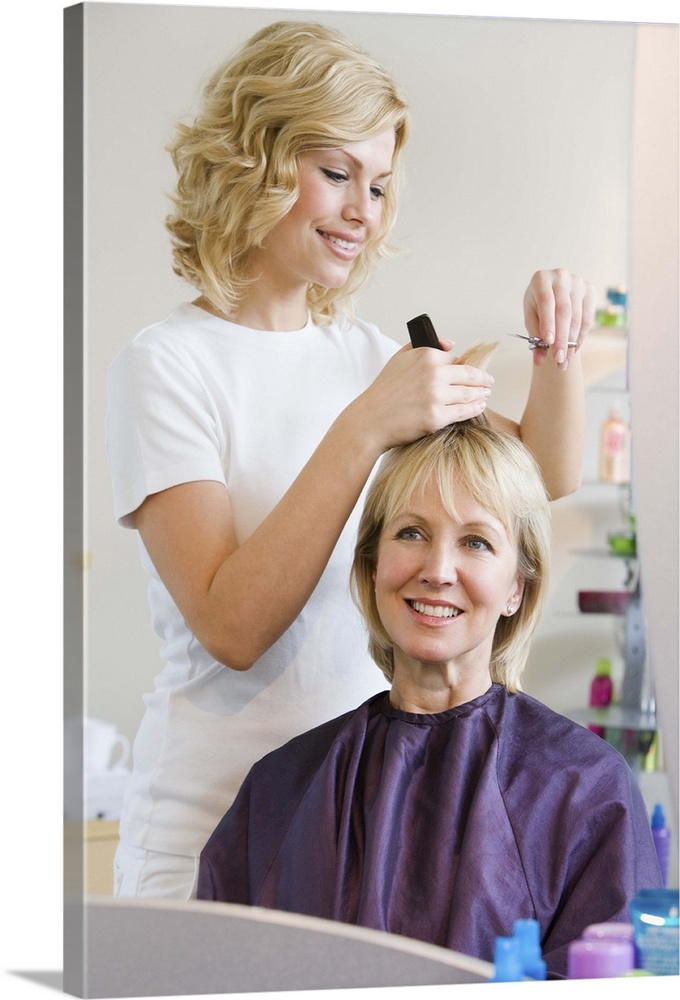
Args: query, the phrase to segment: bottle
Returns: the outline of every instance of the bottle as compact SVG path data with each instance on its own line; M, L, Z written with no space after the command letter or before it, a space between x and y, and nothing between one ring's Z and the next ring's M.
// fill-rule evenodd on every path
M610 706L613 695L613 684L611 676L611 661L607 658L602 657L597 660L595 668L595 674L591 683L590 689L589 706L595 708L604 708ZM605 734L605 728L591 723L588 727L591 731L604 738Z
M635 968L635 955L633 943L627 940L608 938L582 938L570 943L568 949L568 958L567 979L576 979L613 978L630 974Z
M680 965L679 944L679 914L680 902L678 889L640 889L628 906L634 928L636 945L640 967L656 976L677 976Z
M546 980L547 966L542 957L540 946L540 929L538 921L531 919L516 919L513 925L513 936L519 941L521 962L524 976L533 980Z
M627 307L628 297L625 284L607 288L607 306L596 309L596 323L602 327L613 327L621 329L626 329L628 322Z
M583 931L581 937L583 940L602 939L624 941L628 942L633 946L634 962L634 966L637 970L640 965L639 957L636 946L634 928L632 922L617 922L613 921L588 925Z
M620 484L629 482L629 429L617 406L613 406L607 418L602 425L600 435L599 475L600 481Z
M495 982L518 982L524 979L519 940L514 937L496 937L494 953L494 974L490 981Z
M651 828L661 871L663 889L667 887L668 872L670 845L670 830L666 824L663 809L661 804L657 803L654 807L651 820Z

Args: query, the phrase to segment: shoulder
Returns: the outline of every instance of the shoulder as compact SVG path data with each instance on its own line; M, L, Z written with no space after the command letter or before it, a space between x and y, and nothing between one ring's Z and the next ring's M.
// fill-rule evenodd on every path
M174 308L162 318L144 326L126 340L120 348L115 359L116 363L129 362L137 356L144 354L156 354L173 353L184 346L194 343L201 337L201 328L209 324L202 324L200 311L188 303L182 303Z
M119 349L109 365L108 379L110 391L135 395L139 392L171 391L174 385L180 391L200 392L204 374L214 367L213 357L216 338L207 313L205 322L200 311L187 302L176 307L162 319L145 326L127 340Z
M340 318L322 329L341 346L348 350L362 350L379 356L383 363L399 350L401 345L381 332L377 325L369 321L357 319Z
M498 727L502 747L509 763L515 755L521 756L523 765L529 773L538 774L547 767L552 766L575 771L586 769L592 775L599 773L618 774L627 781L629 768L621 755L608 742L578 723L558 713L536 699L524 693L510 694L504 691L504 696L498 700L496 723Z

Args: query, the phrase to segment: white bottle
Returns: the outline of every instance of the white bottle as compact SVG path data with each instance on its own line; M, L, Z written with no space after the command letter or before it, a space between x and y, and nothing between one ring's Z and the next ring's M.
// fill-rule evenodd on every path
M628 482L630 475L630 440L629 429L618 408L614 405L602 426L600 436L600 449L599 476L602 481L619 484Z

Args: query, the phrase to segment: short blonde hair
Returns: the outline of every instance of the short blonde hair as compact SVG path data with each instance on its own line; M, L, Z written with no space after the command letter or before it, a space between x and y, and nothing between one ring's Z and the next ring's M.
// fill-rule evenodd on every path
M173 211L166 220L173 244L173 270L197 288L216 307L229 314L244 291L250 254L288 213L298 198L298 156L309 149L334 148L373 137L394 128L395 144L392 180L386 189L380 231L357 259L343 288L334 290L311 284L307 303L316 322L331 320L341 311L350 313L351 296L366 280L376 261L392 252L387 242L396 217L399 155L409 131L408 111L389 73L358 46L328 27L312 23L279 21L257 32L236 54L214 72L204 89L201 109L192 124L178 124L175 140L168 147L178 174Z
M550 552L550 519L549 502L539 468L528 450L517 437L490 428L486 416L451 425L436 433L392 450L384 458L367 496L360 523L352 570L351 583L355 600L367 623L370 654L390 682L393 676L393 644L378 615L373 579L381 533L386 522L408 505L410 498L431 483L436 481L445 510L457 520L453 496L454 483L468 491L477 502L501 521L510 537L516 541L518 554L518 572L525 584L520 607L513 616L499 618L494 635L490 666L491 680L503 684L510 692L520 690L520 678L526 664L531 639L540 619L547 594Z

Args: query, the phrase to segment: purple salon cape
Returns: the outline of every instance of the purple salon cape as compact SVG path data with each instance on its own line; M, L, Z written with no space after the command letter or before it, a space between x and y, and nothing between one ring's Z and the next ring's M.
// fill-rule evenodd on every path
M430 942L492 962L496 936L511 936L514 919L531 917L539 921L543 954L551 975L565 976L567 946L591 923L630 919L627 905L640 888L661 886L660 872L645 806L630 766L606 741L524 694L512 695L496 683L484 695L440 714L412 714L391 707L388 692L375 696L354 711L304 734L258 761L200 855L198 898L261 906L342 921Z

